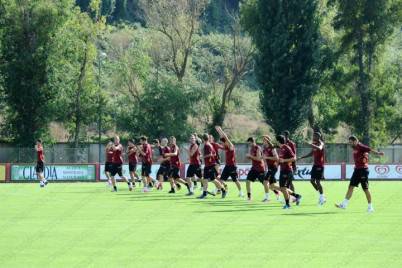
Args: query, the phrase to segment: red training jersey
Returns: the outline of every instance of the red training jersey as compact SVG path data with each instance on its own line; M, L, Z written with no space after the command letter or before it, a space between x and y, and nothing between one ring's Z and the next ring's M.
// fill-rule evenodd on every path
M279 152L279 158L283 159L287 159L295 157L295 155L293 151L288 145L284 144L282 145L281 146ZM281 172L292 172L293 170L292 166L292 162L285 162L287 163L282 163L280 164Z
M215 158L218 160L220 159L219 150L220 149L224 149L223 146L218 143L214 142L212 142L211 145L212 145L214 149L216 154Z
M122 151L122 146L119 144L116 149L113 150L113 152L112 163L117 164L123 164Z
M43 148L42 146L38 146L37 151L37 162L44 162L44 155Z
M167 154L171 152L169 147L167 146L163 147L159 147L159 152L161 157L165 158L165 154ZM161 165L168 166L170 165L170 160L166 160L162 162L161 161Z
M142 150L144 154L143 156L142 154L142 164L146 164L151 165L152 163L152 150L151 145L147 143L148 144L143 144L143 146Z
M215 159L216 153L213 147L210 143L206 143L205 145L204 143L204 158L205 166L206 167L215 166L216 164L216 157ZM205 157L206 156L208 156L209 155L213 155L209 157Z
M252 168L258 171L259 172L264 172L265 170L264 162L261 158L261 160L252 160ZM257 145L252 145L250 152L251 155L255 157L257 156L257 152L260 151L261 153L261 148Z
M369 153L371 150L371 148L361 143L358 143L353 149L353 156L355 164L355 168L368 168Z
M194 150L195 147L196 149L195 153L191 156L190 157L190 164L193 165L201 165L200 157L200 153L199 148L197 144L192 144L190 147L190 151Z
M236 166L235 149L234 145L232 149L232 151L229 146L225 144L224 146L225 154L225 160L226 166Z
M292 140L288 139L287 143L285 144L289 146L295 156L296 156L297 152L295 151L297 150L296 147L296 142L295 144Z
M325 156L324 153L324 144L322 144L323 146L322 150L315 148L312 149L313 156L314 166L323 167L324 167ZM319 143L313 143L318 146L321 144Z
M264 147L263 151L263 155L266 157L274 157L274 153L275 148L268 147ZM268 168L273 169L277 168L278 164L278 162L274 160L270 160L266 159L266 163Z
M132 152L128 155L128 159L130 164L137 164L138 160L137 153L135 150L134 152ZM130 150L134 148L135 147L129 147L129 153L130 151Z
M110 148L106 150L106 162L111 163L113 162L113 155L114 153L112 148Z
M173 144L174 145L171 145L170 149L171 153L174 153L177 149L177 155L175 156L171 156L170 158L170 162L171 166L175 167L180 168L181 165L179 155L179 147L177 145Z

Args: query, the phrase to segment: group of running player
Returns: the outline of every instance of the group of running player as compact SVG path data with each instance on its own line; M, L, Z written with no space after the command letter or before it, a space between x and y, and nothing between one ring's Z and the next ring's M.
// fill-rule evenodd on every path
M162 191L164 181L169 181L171 188L169 192L173 194L180 190L182 184L186 186L188 191L187 196L193 196L197 182L201 182L202 194L197 198L204 199L209 195L220 195L224 199L229 191L226 182L230 177L236 185L240 197L244 196L240 182L236 162L236 155L235 146L221 127L217 126L216 130L220 137L220 143L216 143L212 135L204 133L201 138L196 134L192 134L189 139L190 145L187 149L189 158L189 164L184 180L180 174L180 168L182 164L180 158L180 149L176 143L175 137L165 138L153 141L153 145L149 144L146 136L140 137L140 143L136 144L134 140L129 140L126 152L128 156L130 178L123 176L123 157L124 149L117 135L108 143L105 150L106 155L105 174L113 191L117 191L116 180L116 175L127 182L129 190L132 191L137 180L143 183L143 192L149 192L152 187ZM310 153L301 157L297 158L296 153L296 145L289 137L289 132L285 131L282 135L275 136L276 142L268 135L262 136L263 144L262 149L257 143L254 137L248 137L249 151L246 156L251 162L251 168L248 173L246 182L247 200L252 201L252 183L257 180L263 185L265 194L263 202L270 202L269 190L274 192L278 200L281 192L284 200L284 209L289 209L291 200L299 206L302 196L296 192L293 182L296 169L296 161L308 157L313 157L313 166L311 172L311 183L319 195L318 204L323 205L326 200L321 182L324 178L324 143L320 132L314 132L312 143L308 144L313 148ZM346 208L354 190L360 183L367 197L369 213L374 211L371 201L371 196L368 186L368 153L384 155L359 142L355 136L349 136L349 142L353 149L353 155L355 163L355 169L344 201L335 206L344 209ZM42 188L48 183L43 175L44 165L44 158L42 142L38 140L35 147L38 159L36 170ZM151 170L153 162L153 148L157 149L159 166L155 180L151 176ZM225 154L225 166L220 173L220 163L219 150L223 150ZM136 174L137 165L141 158L141 178ZM208 191L208 182L215 184L216 191ZM278 186L275 176L280 166L279 182ZM205 165L202 171L202 161Z

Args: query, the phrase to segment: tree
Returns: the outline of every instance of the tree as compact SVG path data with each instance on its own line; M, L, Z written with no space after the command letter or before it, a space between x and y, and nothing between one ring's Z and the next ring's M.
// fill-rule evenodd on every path
M165 36L170 51L169 58L170 65L169 66L176 76L178 81L182 82L185 75L191 53L194 43L194 36L198 31L200 27L199 19L203 13L208 2L208 0L142 0L141 4L145 14L147 24L159 31Z
M6 117L11 135L16 143L23 145L32 145L36 138L46 135L48 130L48 124L53 118L48 105L56 96L57 92L47 86L47 60L49 56L49 51L53 45L53 38L56 32L63 24L67 16L66 14L73 4L68 0L55 1L45 0L35 1L19 0L17 1L2 1L1 5L0 34L1 51L0 72L4 76L2 84L5 101L7 105Z
M230 33L231 29L232 21L231 16L228 16L228 14L232 14L239 15L239 8L240 0L215 0L210 2L205 12L204 21L205 26L203 28L208 32L224 32Z
M256 62L256 75L262 89L261 96L261 104L267 123L277 132L281 132L286 129L293 132L308 119L313 95L317 91L319 78L318 67L320 57L319 42L319 22L317 18L317 0L280 0L270 1L252 0L245 3L242 8L242 19L244 27L251 35L257 49Z
M372 82L373 68L377 60L376 56L379 48L391 35L395 27L400 21L402 15L401 10L401 0L334 0L329 4L335 4L338 10L334 20L334 28L343 32L340 48L340 53L352 53L351 62L355 68L353 69L356 91L359 97L359 111L357 123L353 125L357 133L363 136L363 143L370 144L370 135L373 112L373 86Z
M49 86L55 91L59 93L54 106L58 119L64 123L71 134L70 136L73 140L74 147L78 148L79 144L86 135L87 132L82 130L97 119L97 115L99 102L99 93L95 77L94 66L97 51L95 44L99 28L102 23L102 19L97 11L100 4L100 0L92 0L90 5L95 15L95 21L92 20L87 13L83 13L77 8L74 9L66 22L57 34L54 46L50 49L52 57L50 58L48 71L49 75Z
M203 36L197 46L195 57L199 58L193 63L199 74L203 74L206 83L212 89L213 93L216 97L211 101L211 107L212 119L207 129L213 133L216 125L222 126L226 115L228 111L228 106L232 100L234 90L245 78L253 69L253 59L254 47L251 43L251 39L242 33L237 18L233 17L232 30L231 35L217 34L211 34Z
M192 130L187 121L189 115L193 113L192 104L196 100L197 96L190 91L185 89L182 84L171 80L164 80L157 83L151 81L145 85L145 90L140 99L139 105L127 110L126 108L119 116L118 129L126 131L132 136L137 136L143 134L153 138L167 137L173 135L179 140L187 140L188 137Z
M111 83L110 86L115 89L115 91L123 94L128 101L127 106L138 105L138 103L144 90L144 84L148 78L150 70L151 60L147 50L150 45L145 32L143 28L137 29L127 27L108 35L108 45L106 50L111 59L108 68ZM114 43L115 40L120 40L119 43Z

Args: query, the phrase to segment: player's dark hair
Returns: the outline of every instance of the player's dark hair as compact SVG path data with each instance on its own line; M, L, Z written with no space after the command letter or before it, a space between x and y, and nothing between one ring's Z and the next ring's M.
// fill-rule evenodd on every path
M255 140L254 137L249 137L247 140L247 142L253 142L254 144Z
M135 144L135 140L134 139L130 139L127 141L133 144Z
M322 136L320 132L314 132L313 135L317 137L321 140L322 138Z
M220 141L225 143L227 141L225 137L221 137L220 140Z
M42 143L42 140L41 139L37 139L37 142Z
M285 137L289 137L290 136L290 132L287 130L286 129L283 133L283 134Z
M285 137L282 135L278 135L277 134L276 139L280 144L285 144Z
M141 136L140 139L142 141L146 141L149 139L145 136Z
M199 137L196 137L196 143L199 147L201 145L202 141Z
M153 141L154 145L156 143L160 143L159 139L154 139Z
M202 138L204 141L208 141L209 139L209 134L208 133L204 133L202 136Z
M354 135L350 135L352 136L349 136L348 140L353 141L358 141L357 137Z

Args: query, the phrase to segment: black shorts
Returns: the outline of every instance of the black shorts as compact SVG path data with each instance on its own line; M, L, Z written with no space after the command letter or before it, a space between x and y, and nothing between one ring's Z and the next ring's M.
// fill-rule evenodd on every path
M315 164L312 168L311 173L311 179L314 180L324 180L324 167L315 166Z
M174 179L178 179L181 178L180 175L180 169L178 167L172 166L171 167L169 173L169 177Z
M289 187L292 183L294 176L292 171L281 171L280 174L279 179L279 183L280 187L284 187L289 188Z
M264 181L269 181L269 184L275 184L277 181L275 177L276 174L278 170L275 166L275 168L268 168L268 170L266 174L265 173Z
M107 172L111 173L113 168L113 164L110 162L105 162L105 166L104 170L105 174Z
M215 166L209 166L207 167L208 166L204 167L204 179L210 180L212 181L216 179L218 174L217 173Z
M119 164L113 163L112 166L111 176L115 176L117 174L121 177L123 176L122 169L122 164Z
M198 178L202 178L202 172L201 167L200 165L196 165L190 164L187 169L186 178L194 178L192 177L197 176Z
M144 164L143 162L141 170L141 176L147 177L150 176L151 172L151 168L152 164Z
M361 183L362 189L367 190L369 185L368 181L369 171L367 168L356 168L358 169L354 169L354 171L350 181L350 186L358 187L359 183L360 185Z
M132 172L136 172L137 166L137 164L135 163L129 163L129 171Z
M224 181L227 181L230 176L233 181L238 181L238 179L237 166L228 166L226 165L223 170L221 175L220 179Z
M248 171L247 180L250 181L255 182L257 178L262 184L264 180L264 171L259 171L255 169L251 168L249 172Z
M36 173L43 173L44 171L44 162L40 161L38 161L35 168Z
M169 176L170 169L170 165L160 165L160 166L157 172L157 178L158 180L160 176L164 176L163 177L164 180L168 180Z

